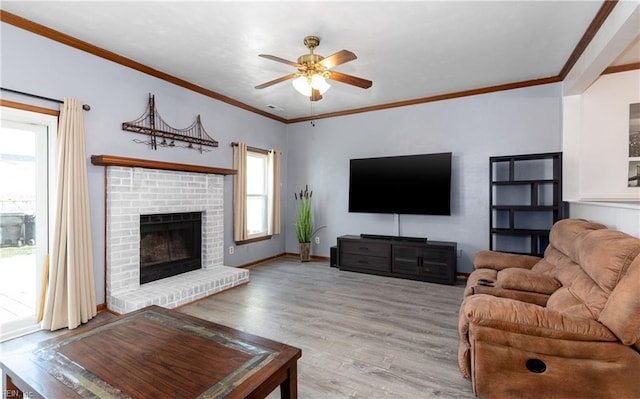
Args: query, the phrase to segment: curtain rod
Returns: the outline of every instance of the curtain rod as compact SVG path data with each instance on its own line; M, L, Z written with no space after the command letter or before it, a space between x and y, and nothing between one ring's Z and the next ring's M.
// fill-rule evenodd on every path
M249 146L247 146L247 149L252 151L259 152L263 152L267 153L273 150L269 150L255 147ZM238 143L236 142L232 142L231 145L233 147L238 146Z
M6 88L0 86L0 90L31 97L48 101L55 102L60 104L64 103L64 101L57 99L42 96L24 92ZM82 108L84 109L82 110L88 111L92 108L87 104L83 104Z

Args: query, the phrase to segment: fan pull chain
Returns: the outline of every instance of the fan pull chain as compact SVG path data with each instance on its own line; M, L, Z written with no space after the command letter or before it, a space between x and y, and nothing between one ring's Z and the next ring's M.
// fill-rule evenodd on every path
M313 117L314 113L314 102L312 101L310 101L310 116ZM312 127L315 127L315 122L313 119L309 121Z

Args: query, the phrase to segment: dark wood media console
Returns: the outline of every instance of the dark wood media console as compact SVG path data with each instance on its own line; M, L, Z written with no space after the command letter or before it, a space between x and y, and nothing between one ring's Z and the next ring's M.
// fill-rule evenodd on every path
M456 280L456 266L457 244L453 242L430 241L422 242L407 239L390 237L380 238L371 238L352 235L346 235L337 238L338 249L337 264L340 270L360 272L400 278L454 285Z

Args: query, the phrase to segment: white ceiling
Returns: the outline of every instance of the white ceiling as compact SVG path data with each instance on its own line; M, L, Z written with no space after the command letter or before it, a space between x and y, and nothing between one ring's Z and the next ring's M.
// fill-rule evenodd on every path
M4 10L69 35L256 108L286 119L343 111L522 81L557 76L601 6L602 1L510 1L314 2L304 1L292 2L198 1L194 2L148 1L66 2L2 1L0 7ZM335 67L336 71L372 80L374 85L366 90L336 82L320 101L312 103L293 89L290 80L258 91L254 86L296 71L292 66L258 57L263 52L293 61L308 51L302 42L306 35L318 35L322 40L315 52L326 57L342 49L350 50L358 56L357 60ZM273 111L268 104L280 108Z

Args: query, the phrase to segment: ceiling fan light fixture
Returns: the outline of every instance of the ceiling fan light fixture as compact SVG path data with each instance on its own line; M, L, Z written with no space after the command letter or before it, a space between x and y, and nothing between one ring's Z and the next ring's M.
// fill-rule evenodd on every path
M296 78L292 82L293 86L298 92L307 97L311 96L313 88L319 91L321 95L325 93L331 86L321 74L316 73L309 77L302 75Z
M318 74L314 74L312 77L311 82L311 87L314 89L319 90L320 94L324 94L331 86L322 75Z
M311 95L312 88L306 76L299 76L292 81L292 83L294 87L298 92L307 97Z

